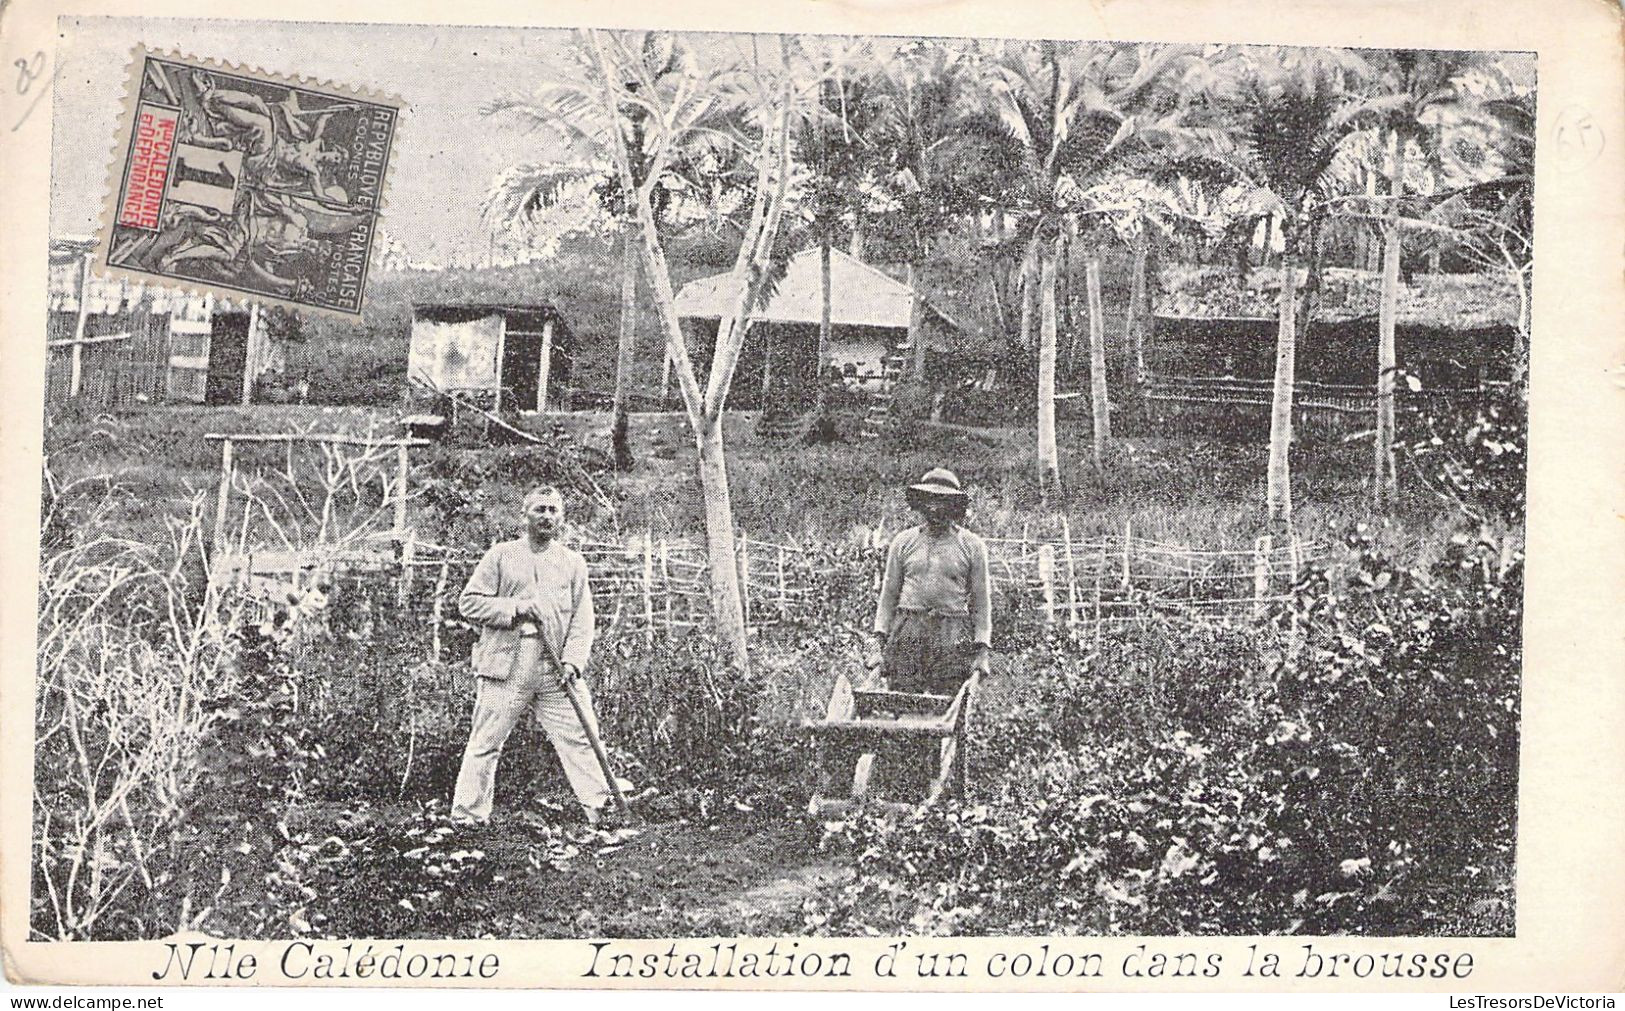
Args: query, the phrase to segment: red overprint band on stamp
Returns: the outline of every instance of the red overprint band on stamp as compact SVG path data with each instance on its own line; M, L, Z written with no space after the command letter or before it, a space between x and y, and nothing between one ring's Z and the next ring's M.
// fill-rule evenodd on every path
M139 50L132 76L115 211L107 217L98 271L174 282L188 288L249 295L265 301L351 315L360 314L401 104L349 89Z
M143 103L139 110L130 158L126 168L118 225L150 230L158 230L165 188L169 174L179 110Z

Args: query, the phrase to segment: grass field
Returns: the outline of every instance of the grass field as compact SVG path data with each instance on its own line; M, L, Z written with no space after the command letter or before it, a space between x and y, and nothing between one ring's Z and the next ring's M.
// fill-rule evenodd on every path
M729 415L725 427L736 524L752 534L817 542L845 540L857 527L895 529L912 522L900 490L932 466L948 466L958 473L976 498L969 523L987 535L1056 531L1063 515L1078 535L1120 532L1127 521L1140 536L1199 549L1244 546L1263 529L1265 446L1195 438L1132 435L1118 440L1103 472L1093 469L1086 421L1064 423L1060 436L1064 492L1050 505L1037 502L1032 432L1022 429L934 430L912 438L892 437L858 443L792 446L757 436L754 414ZM65 481L92 474L114 474L143 510L213 486L218 477L219 447L203 438L206 433L305 431L378 436L399 434L392 408L288 406L240 408L159 407L123 415L115 425L64 424L52 435L52 476ZM693 441L682 414L642 413L633 416L632 440L640 459L634 471L611 479L618 506L611 515L571 502L577 521L595 529L697 534L702 523ZM1429 495L1415 491L1385 517L1374 517L1368 503L1369 442L1328 442L1294 451L1294 492L1300 536L1315 537L1345 524L1372 520L1411 553L1438 538L1441 509ZM588 447L607 448L610 419L604 412L549 416L545 428L555 427ZM482 455L477 448L433 447L419 457ZM520 490L497 483L486 490L502 505L511 504Z

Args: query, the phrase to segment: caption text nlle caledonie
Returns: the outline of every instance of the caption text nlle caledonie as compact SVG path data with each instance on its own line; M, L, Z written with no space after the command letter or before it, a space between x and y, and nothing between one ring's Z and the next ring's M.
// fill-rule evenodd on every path
M1220 952L1136 945L1124 955L1108 955L1047 941L974 955L939 944L903 941L890 944L874 958L794 941L673 942L652 950L604 941L591 942L580 978L612 980L812 979L875 980L926 979L1060 980L1073 979L1317 979L1466 980L1475 968L1470 952L1422 951L1351 954L1313 943L1283 944L1276 950L1257 944L1247 944L1245 957L1227 962ZM402 980L491 980L502 968L497 953L426 951L405 943L294 941L268 953L248 951L231 942L165 942L162 966L150 974L155 981L226 982L257 979L262 971L293 981Z

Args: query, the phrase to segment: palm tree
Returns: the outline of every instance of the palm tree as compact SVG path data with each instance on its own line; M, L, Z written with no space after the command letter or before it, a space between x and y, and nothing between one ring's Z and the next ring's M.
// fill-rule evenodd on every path
M1039 282L1038 453L1040 488L1045 495L1061 486L1054 423L1056 328L1053 278L1056 264L1084 227L1099 229L1115 212L1096 187L1117 177L1148 172L1155 163L1209 148L1218 133L1186 122L1188 109L1165 105L1153 97L1166 75L1194 56L1193 48L1181 46L1127 46L1109 43L1044 43L1006 43L992 62L987 77L988 109L1003 131L1011 150L1002 206L1019 215L1027 248L1023 273L1029 287L1035 274ZM1098 261L1098 232L1080 246L1088 292L1095 465L1103 467L1105 450L1111 439ZM1031 347L1031 312L1023 311L1023 342Z
M1266 503L1270 521L1289 525L1292 506L1289 461L1295 376L1297 311L1297 271L1306 250L1313 246L1325 198L1330 195L1337 175L1334 164L1353 126L1351 120L1361 102L1349 85L1369 72L1363 60L1346 49L1246 49L1232 99L1240 126L1235 164L1264 197L1279 220L1283 241L1280 301L1271 418Z
M1388 208L1382 224L1383 245L1379 321L1373 497L1376 506L1391 505L1398 493L1394 451L1397 354L1395 338L1400 261L1402 250L1401 207L1406 191L1405 181L1410 147L1414 145L1423 160L1436 163L1439 152L1437 117L1443 106L1460 104L1462 98L1455 81L1482 58L1475 54L1441 51L1393 50L1387 55L1379 85L1383 92L1364 103L1359 112L1373 120L1385 150L1382 160L1388 180Z
M842 228L850 221L854 236L858 232L864 209L863 188L874 172L873 134L876 105L867 78L861 73L853 74L854 55L840 47L813 55L815 75L820 79L816 101L809 105L795 132L796 159L811 173L801 195L804 216L819 248L821 301L821 317L816 362L816 412L821 415L827 407L828 384L825 379L830 363L832 336L831 250Z
M486 195L486 216L504 228L521 225L541 210L587 192L612 214L618 223L621 257L621 285L612 428L612 448L616 469L629 469L634 462L628 434L637 313L638 244L636 219L609 150L618 133L624 133L634 187L645 183L653 163L645 139L648 110L635 104L620 109L620 123L611 123L598 103L597 69L580 47L566 47L564 67L531 94L499 97L482 110L487 115L512 115L563 142L573 161L518 164L499 174ZM693 193L703 176L716 173L717 131L724 127L726 113L720 105L692 129L691 144L671 159L654 191L656 220L669 225L682 195ZM626 42L627 51L636 55L642 73L621 84L635 93L640 79L665 92L680 88L691 61L670 35L643 32Z
M1517 296L1516 346L1512 365L1514 381L1520 385L1527 379L1533 260L1533 176L1535 136L1535 97L1532 85L1521 82L1494 63L1479 66L1460 81L1471 99L1464 122L1472 128L1456 130L1442 163L1447 181L1454 186L1428 213L1426 222L1438 243L1447 244L1480 270L1505 277Z
M923 381L926 361L922 269L934 237L952 220L981 205L986 190L988 157L1000 151L997 139L988 133L988 119L977 115L978 93L966 54L939 41L910 42L878 63L872 83L874 139L877 157L885 169L879 181L884 200L898 213L907 251L906 282L914 291L909 330L912 354L911 373L915 382Z

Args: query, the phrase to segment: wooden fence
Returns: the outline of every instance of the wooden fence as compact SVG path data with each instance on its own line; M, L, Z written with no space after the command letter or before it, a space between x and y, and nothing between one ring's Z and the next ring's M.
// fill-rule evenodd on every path
M1273 396L1273 379L1263 379L1156 374L1146 377L1145 397L1154 405L1213 405L1270 407ZM1330 384L1300 381L1294 384L1294 411L1314 414L1374 416L1377 399L1376 386ZM1485 398L1498 384L1489 383L1483 386L1457 389L1431 387L1416 392L1401 384L1396 391L1396 405L1401 409L1415 409L1425 403L1450 402L1473 402Z
M659 538L647 532L619 542L590 538L570 541L570 546L585 557L600 627L633 631L649 638L707 625L710 619L708 564L704 547L684 538ZM742 589L746 622L749 627L770 626L809 615L816 557L804 548L738 536L735 563ZM401 599L411 598L413 585L431 581L437 586L430 607L437 618L455 613L455 598L472 573L479 556L408 538L402 541L398 575Z
M1248 549L1199 550L1136 536L1129 522L1120 535L1074 538L1064 520L1061 536L1042 539L991 539L989 545L995 591L1002 585L1035 594L1038 614L1044 624L1097 627L1130 623L1157 614L1180 616L1260 615L1284 602L1303 565L1321 554L1318 546L1295 541L1277 545L1266 535Z
M1298 571L1318 553L1316 547L1295 542L1277 545L1267 536L1245 550L1197 550L1138 537L1128 524L1120 535L1073 538L1064 520L1059 536L988 539L996 620L1002 632L1048 627L1077 637L1162 616L1178 620L1260 617L1285 604ZM857 550L783 544L740 535L735 562L744 592L745 618L751 629L816 620L867 629L881 582L886 534L875 530ZM708 625L711 612L705 547L692 541L641 533L620 542L591 538L571 542L586 560L601 634L633 634L649 640ZM408 537L399 541L394 563L380 568L372 555L352 561L341 555L324 572L292 577L305 585L392 586L395 607L422 617L432 631L431 655L442 659L447 630L455 626L470 631L458 616L456 601L479 557ZM242 574L261 583L286 569L258 571L250 554Z
M422 540L410 524L410 450L422 440L300 433L218 434L206 436L221 446L221 468L211 549L213 576L250 591L271 613L318 590L343 584L366 595L393 596L393 605L430 623L435 657L440 655L443 629L460 623L455 602L479 555ZM996 620L1003 631L1049 627L1092 632L1161 615L1179 619L1260 617L1283 604L1303 565L1318 554L1319 546L1261 538L1249 547L1205 551L1139 536L1127 522L1120 533L1075 536L1064 516L1046 534L988 538ZM878 528L845 545L799 545L737 535L735 559L748 628L816 620L866 629L878 596L888 535ZM704 626L710 622L708 561L705 544L645 531L617 541L587 534L569 542L585 557L601 627L649 638ZM255 460L237 458L244 449L254 450Z

